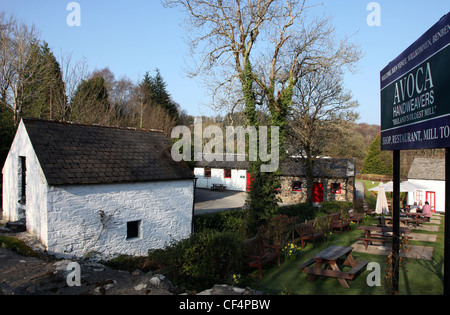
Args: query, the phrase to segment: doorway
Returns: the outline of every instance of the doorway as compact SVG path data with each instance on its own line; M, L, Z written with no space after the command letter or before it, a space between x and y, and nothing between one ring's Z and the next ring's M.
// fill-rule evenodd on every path
M313 203L322 203L323 201L323 196L324 188L323 183L314 183L313 190Z
M436 194L435 192L427 191L425 200L428 201L431 207L432 213L434 213L436 212L435 205Z

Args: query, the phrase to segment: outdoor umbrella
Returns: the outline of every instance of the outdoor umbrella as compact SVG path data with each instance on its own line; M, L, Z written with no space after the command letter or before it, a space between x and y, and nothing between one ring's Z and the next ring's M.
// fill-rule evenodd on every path
M424 190L428 188L424 186L416 183L414 183L405 181L400 183L400 192L413 192L416 190ZM393 182L391 181L385 184L384 185L384 191L387 192L393 192ZM371 189L368 190L370 191L378 191L379 186L378 186Z
M386 214L390 211L388 211L388 207L387 200L384 188L384 184L383 183L380 183L379 187L378 185L378 191L376 207L375 212L378 214Z

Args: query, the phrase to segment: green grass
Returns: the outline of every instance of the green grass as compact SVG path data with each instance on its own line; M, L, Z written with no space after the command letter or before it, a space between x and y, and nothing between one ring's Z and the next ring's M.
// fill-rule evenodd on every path
M10 250L13 251L18 254L24 256L28 256L42 259L46 257L37 252L27 245L22 241L16 238L12 237L4 236L0 236L0 247L2 247Z
M371 271L363 268L353 281L348 281L350 289L343 288L336 278L317 277L312 283L307 281L308 276L297 267L311 258L313 254L322 250L331 245L338 245L349 246L354 243L356 238L361 232L357 229L337 235L332 241L316 243L315 249L310 243L301 251L295 260L283 262L280 268L274 264L263 268L263 279L246 278L245 285L272 295L284 294L301 295L324 295L328 294L351 295L381 295L390 294L390 290L385 280L387 265L387 256L373 255L356 252L351 253L357 261L366 260L379 263L381 268L381 277L382 283L380 287L368 287L366 280ZM400 269L399 294L404 295L420 295L424 294L439 295L443 294L444 228L444 217L442 216L439 232L424 232L438 235L437 243L409 241L411 245L434 246L433 260L429 261L417 259L404 259ZM343 267L342 271L348 271L347 267ZM365 222L364 225L369 225L373 222Z

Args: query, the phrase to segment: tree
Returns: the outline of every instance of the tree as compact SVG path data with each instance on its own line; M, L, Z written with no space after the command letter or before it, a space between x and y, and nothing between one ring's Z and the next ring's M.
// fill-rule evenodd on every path
M307 187L313 187L314 181L314 175L313 170L316 161L330 145L330 143L336 143L337 139L342 146L341 139L352 122L353 122L359 117L355 110L359 104L352 100L352 95L343 88L343 75L341 71L337 71L331 72L327 69L322 69L315 72L309 73L296 83L294 91L293 104L289 113L289 128L287 132L289 141L289 147L292 154L302 156L306 164L306 168ZM312 205L313 199L313 189L307 189L307 202Z
M13 113L14 126L18 124L23 105L24 97L23 89L25 85L31 83L34 77L39 76L39 70L38 63L31 63L35 50L39 45L39 34L34 26L29 26L24 23L17 21L13 16L7 17L4 13L0 13L0 103L10 109Z
M47 119L51 119L64 120L67 109L67 99L65 93L65 88L59 64L45 41L43 44L33 47L32 56L29 61L26 68L30 71L28 82L24 83L22 90L23 96L22 95L23 102L20 114L21 116L32 117Z
M69 120L79 122L90 124L96 123L98 124L107 125L117 116L109 101L108 96L108 91L106 87L105 80L101 75L87 80L83 80L79 85L72 99L71 100L69 114Z
M140 84L144 98L144 103L151 106L159 106L165 110L171 118L178 122L180 116L179 111L175 102L171 99L170 94L167 89L167 84L164 80L161 74L159 69L156 69L156 75L152 77L148 71Z
M271 119L271 125L280 127L280 152L284 152L284 137L287 124L287 115L292 104L293 90L298 80L317 69L339 67L346 65L351 67L360 57L360 51L345 40L336 43L333 37L333 30L327 18L315 18L309 19L306 13L311 6L306 6L306 0L221 0L213 1L191 0L165 0L164 4L168 7L180 6L188 14L185 22L190 38L190 48L196 66L190 74L194 76L203 74L209 83L213 92L214 100L218 100L221 106L226 106L232 111L242 103L249 126L258 126L257 114L258 108L266 107ZM260 161L251 164L250 170L253 180L251 187L249 205L251 213L262 213L276 206L276 172L269 174L262 174L259 170ZM256 201L262 199L269 201L264 208ZM258 185L265 186L257 189Z
M362 173L367 174L392 175L393 169L392 154L386 151L381 151L381 136L377 135L370 146L366 158L364 159Z

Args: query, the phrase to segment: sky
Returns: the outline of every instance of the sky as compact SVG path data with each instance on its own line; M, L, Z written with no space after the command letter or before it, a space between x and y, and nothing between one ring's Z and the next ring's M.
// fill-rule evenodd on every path
M225 113L217 113L209 108L210 99L200 80L189 78L185 70L189 65L187 46L184 40L185 31L182 25L184 14L177 9L165 9L159 0L76 0L80 8L80 26L70 26L67 22L67 18L73 10L66 10L71 0L0 0L0 10L12 14L28 24L34 24L41 33L41 38L46 41L56 56L71 53L73 59L80 60L85 57L91 70L108 67L114 74L116 79L127 77L136 83L149 71L153 76L155 68L159 69L173 98L188 114L196 116L201 115L213 116ZM345 76L345 85L360 105L358 109L360 117L357 122L380 125L380 71L432 26L444 15L450 12L450 0L381 0L377 1L363 0L310 0L311 3L322 3L321 9L327 15L331 15L338 39L349 36L352 43L359 45L363 53L363 57L358 64L358 72L354 74L349 72ZM369 15L375 13L374 9L368 10L368 5L372 2L379 4L379 25L369 26L367 19Z

